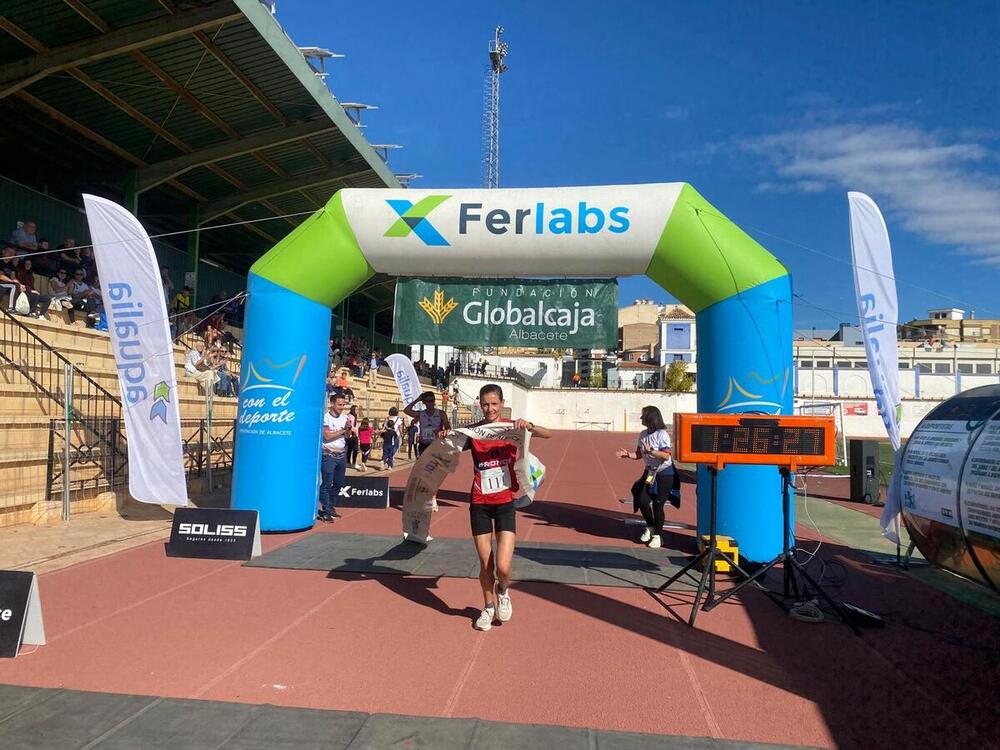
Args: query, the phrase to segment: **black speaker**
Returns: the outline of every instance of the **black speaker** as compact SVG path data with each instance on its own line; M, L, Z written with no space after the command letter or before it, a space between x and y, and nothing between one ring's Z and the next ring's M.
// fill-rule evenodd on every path
M874 504L879 501L879 454L878 441L870 440L850 439L849 444L850 496L852 501Z

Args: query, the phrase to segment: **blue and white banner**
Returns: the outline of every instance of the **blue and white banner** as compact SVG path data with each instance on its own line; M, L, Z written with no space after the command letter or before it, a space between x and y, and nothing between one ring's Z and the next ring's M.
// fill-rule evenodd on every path
M413 402L421 394L421 386L412 361L404 355L396 353L386 357L385 361L390 367L401 395L402 404L407 405Z
M898 375L898 359L897 326L898 306L890 243L886 225L878 207L869 196L858 192L849 192L852 255L859 316L865 344L870 376L877 405L894 451L900 448L900 432L901 404ZM883 531L889 540L898 541L900 507L898 493L890 486L889 496L882 518Z
M99 276L109 334L117 369L128 442L129 492L138 501L157 504L188 505L183 456L173 345L158 264L149 237L137 219L121 206L102 198L85 194L83 198Z

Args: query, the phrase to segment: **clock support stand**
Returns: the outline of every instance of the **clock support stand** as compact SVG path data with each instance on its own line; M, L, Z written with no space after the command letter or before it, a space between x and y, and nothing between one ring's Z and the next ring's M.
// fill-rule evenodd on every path
M692 571L700 565L702 567L688 623L692 628L695 623L703 594L705 598L703 609L709 611L720 602L729 597L735 589L731 590L720 596L716 594L716 560L728 562L734 572L744 578L736 588L741 588L752 581L758 588L763 588L753 581L754 577L741 568L726 552L718 549L717 538L717 496L718 466L707 466L710 476L710 509L709 544L681 569L655 590L660 594L686 575L693 575Z
M706 598L701 609L709 611L748 586L753 586L763 591L784 610L788 611L791 604L801 601L814 593L858 634L858 629L850 619L845 617L841 606L833 600L809 574L805 567L795 559L795 550L790 536L791 513L790 487L792 469L787 466L778 467L782 478L782 498L783 540L781 553L772 560L760 567L751 574L741 568L722 551L717 549L716 496L718 466L708 466L711 482L709 545L685 566L657 589L657 593L663 592L700 563L704 566L697 588L688 624L694 626L703 594ZM715 559L726 560L742 578L740 582L720 595L715 592ZM781 593L774 592L760 584L758 580L779 563L783 567L783 588ZM800 585L799 576L812 588Z

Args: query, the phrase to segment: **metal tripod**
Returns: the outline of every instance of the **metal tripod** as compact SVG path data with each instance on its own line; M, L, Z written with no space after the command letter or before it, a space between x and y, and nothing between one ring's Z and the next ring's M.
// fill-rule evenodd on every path
M705 594L703 609L709 611L731 595L732 589L721 596L716 596L716 560L726 561L744 579L737 588L741 588L752 581L753 577L741 568L736 561L717 548L717 490L718 468L714 466L707 466L710 476L710 512L709 543L704 549L664 583L656 589L656 593L661 593L700 564L703 565L688 622L689 626L694 627L702 597Z
M844 617L840 605L835 602L808 573L805 566L797 561L794 556L795 550L790 538L791 506L790 498L791 472L788 467L779 467L782 480L782 498L783 536L782 551L779 555L719 597L712 606L724 601L748 585L753 584L769 570L780 563L783 570L783 593L780 595L766 588L761 587L778 605L787 610L789 601L801 601L810 591L801 585L797 576L801 576L812 588L815 593L844 621L849 623Z

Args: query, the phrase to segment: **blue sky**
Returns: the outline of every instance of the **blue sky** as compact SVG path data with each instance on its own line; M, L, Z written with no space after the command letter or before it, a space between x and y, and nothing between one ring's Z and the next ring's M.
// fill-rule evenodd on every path
M405 145L390 156L394 171L422 173L418 187L472 187L480 185L481 116L487 44L497 23L506 27L510 70L502 78L501 181L503 187L687 181L782 260L792 270L796 294L796 326L830 327L854 317L846 190L867 191L882 206L892 238L902 320L924 316L929 307L957 306L975 310L978 318L1000 317L1000 49L1000 15L995 2L682 2L405 2L360 3L278 0L278 19L298 44L323 46L347 56L328 65L330 87L341 101L362 101L380 106L365 116L369 141ZM646 279L621 280L620 304L642 297L668 301L666 293Z

